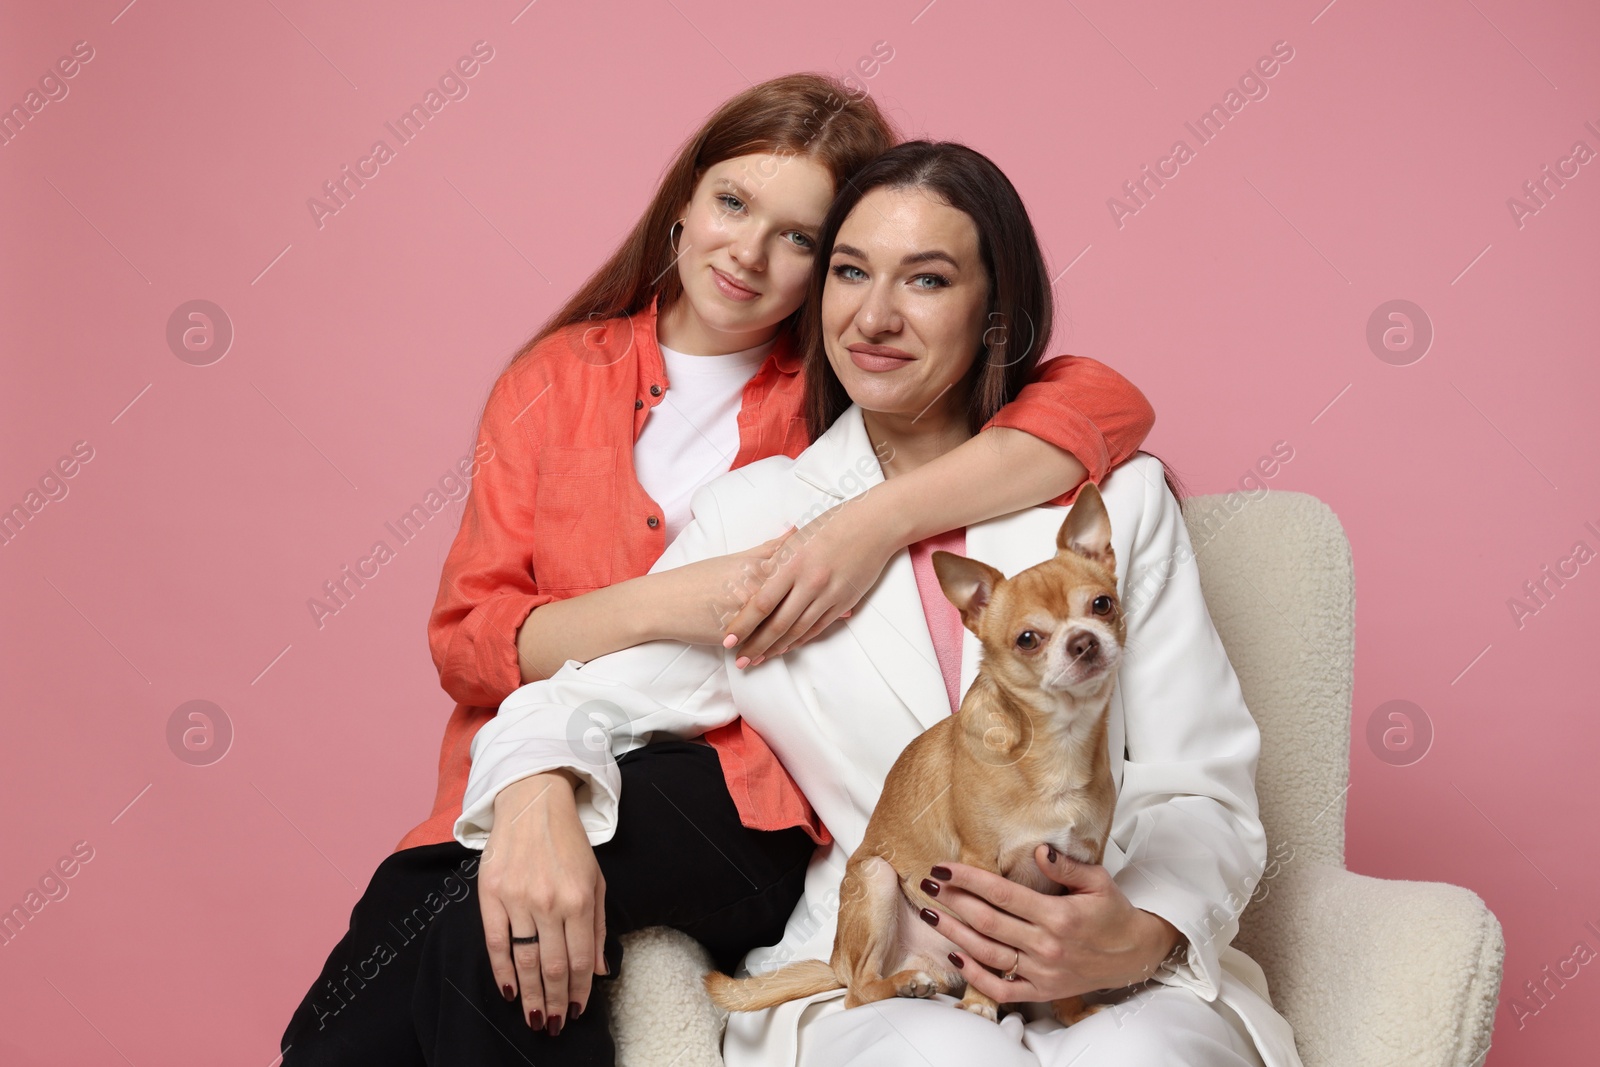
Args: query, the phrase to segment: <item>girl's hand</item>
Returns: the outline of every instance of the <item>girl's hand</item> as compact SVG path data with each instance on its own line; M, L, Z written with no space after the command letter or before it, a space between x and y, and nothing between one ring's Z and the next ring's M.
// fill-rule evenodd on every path
M490 961L497 983L508 1002L521 995L523 1013L531 1028L543 1028L552 1036L559 1033L564 1020L580 1014L589 1001L597 957L602 965L605 936L604 879L577 813L572 772L554 772L521 779L496 794L494 822L479 866L479 898ZM512 946L511 937L538 935L538 943Z
M815 637L839 618L846 616L878 579L889 560L901 546L886 534L884 524L876 522L861 500L853 500L834 507L792 535L772 557L777 566L727 624L724 646L740 648L736 666L741 668L761 662L768 655L778 655Z
M726 634L725 622L744 606L752 592L758 589L777 565L774 559L794 529L790 527L776 537L746 550L708 558L645 576L646 590L653 606L649 608L661 621L658 631L666 638L692 644L721 645Z
M1034 851L1039 869L1057 884L1069 887L1070 896L1045 895L994 873L953 861L933 869L950 877L923 881L922 888L937 898L937 931L959 946L960 970L967 982L999 1003L1020 1001L1041 1002L1076 996L1095 990L1121 988L1149 978L1182 936L1167 920L1133 907L1103 866L1079 863L1043 844ZM999 976L1014 968L1014 982Z

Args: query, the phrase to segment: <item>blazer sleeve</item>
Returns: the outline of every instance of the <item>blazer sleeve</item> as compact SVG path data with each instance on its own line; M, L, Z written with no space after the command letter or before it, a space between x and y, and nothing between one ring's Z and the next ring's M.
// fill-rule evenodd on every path
M533 609L558 598L541 592L532 565L532 548L537 532L534 522L538 462L527 424L519 426L516 419L527 408L525 376L512 371L499 377L487 401L475 448L473 477L460 524L444 564L436 599L427 627L430 650L444 690L461 705L495 707L523 682L515 640L520 626Z
M1112 834L1126 861L1112 877L1133 905L1170 921L1189 941L1185 960L1155 976L1163 984L1188 986L1208 1001L1216 998L1221 980L1220 954L1238 932L1237 918L1265 868L1267 848L1254 784L1261 738L1204 601L1192 545L1178 503L1163 482L1159 462L1143 461L1145 504L1127 566L1124 600L1129 656L1118 675L1126 732L1126 756Z
M1107 365L1088 357L1063 355L1039 362L1031 379L1012 402L1003 407L983 428L1004 427L1019 429L1070 452L1087 468L1088 480L1098 485L1110 470L1137 452L1156 421L1154 410L1147 398L1133 383ZM1046 504L1069 505L1077 486Z
M551 677L520 686L502 703L496 716L479 729L472 742L470 775L461 814L454 827L455 838L468 848L484 848L493 824L495 794L519 779L557 768L571 769L582 781L575 794L579 816L592 846L609 841L615 832L621 780L616 758L660 735L691 738L739 718L730 689L728 665L732 652L719 647L660 640L639 644L587 661L569 660ZM651 567L651 574L728 552L713 489L702 486L691 498L692 520Z

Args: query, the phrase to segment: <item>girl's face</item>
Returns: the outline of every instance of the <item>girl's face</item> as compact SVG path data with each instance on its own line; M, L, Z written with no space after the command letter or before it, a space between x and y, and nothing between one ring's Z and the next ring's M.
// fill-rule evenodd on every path
M947 205L922 188L877 188L867 193L842 224L833 248L822 300L823 339L830 365L853 401L866 411L903 416L912 421L928 416L938 421L955 415L965 427L966 390L960 388L981 348L990 284L981 256L976 225L968 214Z
M812 267L816 233L834 195L832 175L824 166L803 155L752 154L725 160L706 169L682 215L685 220L677 238L677 267L691 315L681 317L680 344L694 345L699 355L751 347L771 337L776 325L803 305Z

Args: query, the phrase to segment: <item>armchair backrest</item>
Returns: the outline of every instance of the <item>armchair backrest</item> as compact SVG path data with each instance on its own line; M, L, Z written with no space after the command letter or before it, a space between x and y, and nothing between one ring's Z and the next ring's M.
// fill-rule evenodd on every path
M1334 512L1316 497L1303 493L1271 490L1253 500L1241 492L1194 497L1184 502L1184 515L1195 549L1206 603L1262 735L1256 788L1268 844L1268 879L1274 874L1274 857L1291 865L1312 861L1343 868L1345 800L1349 774L1349 747L1354 660L1354 598L1352 557L1348 540ZM1250 926L1251 908L1241 918L1241 941Z

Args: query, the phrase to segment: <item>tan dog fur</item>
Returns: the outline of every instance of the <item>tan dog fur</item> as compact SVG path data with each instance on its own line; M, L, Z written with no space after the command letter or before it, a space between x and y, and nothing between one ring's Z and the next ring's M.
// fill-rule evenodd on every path
M714 971L704 977L712 1000L731 1012L756 1010L831 989L847 988L846 1008L896 996L920 997L965 991L960 1007L995 1020L998 1004L968 984L946 957L956 946L917 916L932 900L919 887L933 865L954 858L1050 895L1065 891L1038 869L1033 853L1041 841L1086 864L1101 863L1116 800L1106 743L1107 713L1127 631L1118 600L1109 518L1097 486L1085 482L1057 535L1057 555L1010 578L986 564L943 551L932 554L941 587L983 646L979 670L957 713L924 732L907 745L890 770L864 836L845 868L832 961L806 960L739 981ZM1073 996L1051 1002L1052 1015L1067 1025L1098 1009Z

